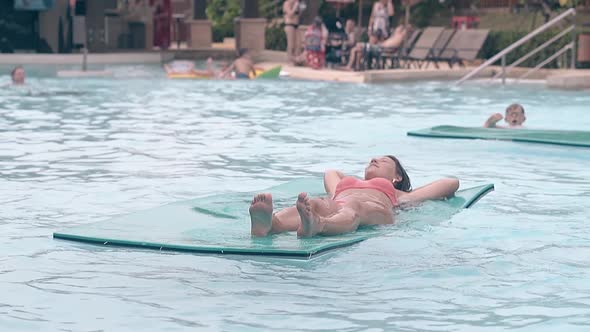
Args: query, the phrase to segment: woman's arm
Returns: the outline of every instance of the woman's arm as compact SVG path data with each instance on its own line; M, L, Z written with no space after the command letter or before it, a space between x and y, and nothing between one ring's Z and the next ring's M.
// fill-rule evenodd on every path
M228 67L228 68L221 72L220 76L222 76L222 77L227 75L232 71L235 69L235 61L229 66Z
M298 1L294 1L291 6L288 5L290 4L286 1L283 6L283 11L285 15L292 16L296 11L296 5L298 5Z
M331 197L333 197L334 196L336 187L340 180L345 177L345 176L346 175L339 171L335 170L327 170L324 175L324 185L326 193Z
M426 200L439 199L450 197L459 189L459 180L454 178L444 178L431 183L416 189L408 193L399 192L399 200L401 204L415 203L419 203Z
M389 0L387 6L387 7L388 14L390 17L394 15L394 7L392 1L393 0Z

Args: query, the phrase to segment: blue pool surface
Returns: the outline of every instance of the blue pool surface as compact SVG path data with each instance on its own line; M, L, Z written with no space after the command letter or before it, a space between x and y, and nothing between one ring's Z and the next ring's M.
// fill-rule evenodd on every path
M474 127L515 101L524 104L530 128L590 130L589 93L547 90L541 84L489 86L478 83L455 87L447 81L376 85L317 83L290 80L239 82L167 80L156 66L117 66L114 79L57 79L50 68L32 69L26 89L0 88L0 247L0 331L111 331L115 330L170 331L193 330L222 331L584 331L590 330L590 149L497 141L429 139L405 136L407 131L444 124ZM415 187L444 176L457 176L464 187L493 182L497 188L474 206L442 222L420 221L397 225L383 235L309 261L256 257L209 256L93 246L51 239L55 230L107 220L114 216L205 195L262 189L299 178L318 177L329 167L360 176L370 157L394 153L405 165ZM9 80L3 75L0 85Z

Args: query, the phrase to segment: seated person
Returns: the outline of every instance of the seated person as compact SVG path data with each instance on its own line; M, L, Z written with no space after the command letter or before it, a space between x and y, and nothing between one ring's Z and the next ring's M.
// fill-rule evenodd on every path
M516 103L510 105L505 111L505 115L504 119L508 126L500 126L496 124L503 119L502 114L498 113L494 114L487 119L483 126L483 127L488 128L523 128L523 124L526 119L525 115L525 111L522 105Z
M337 25L340 29L335 32L331 32L329 36L326 55L326 61L338 64L344 64L348 63L348 59L350 54L350 50L356 45L356 29L354 20L348 19L343 29L342 30L342 25L338 20Z
M379 54L384 49L390 49L399 48L402 44L407 34L407 30L402 24L395 29L393 35L381 42L378 42L380 35L380 30L378 30L373 34L369 36L369 43L358 43L351 52L350 58L347 67L348 70L352 70L354 64L355 68L359 68L363 52L370 54Z
M383 49L395 49L399 48L402 44L407 34L408 30L405 26L401 25L399 25L395 30L393 34L387 39L380 43L379 42L379 46Z
M339 19L337 19L334 27L329 33L326 45L326 60L327 64L339 64L342 62L342 58L345 48L346 48L345 43L347 39L347 36L343 25Z
M328 33L327 29L324 25L322 20L320 17L316 17L312 25L310 25L304 35L305 41L306 62L308 66L314 69L320 69L324 67L325 63L325 47Z
M250 53L248 49L238 49L238 58L226 69L221 73L222 77L227 76L231 71L235 71L235 79L250 79L250 73L256 74L254 64L251 57Z
M347 38L347 39L344 44L346 48L347 49L352 49L356 44L356 24L354 20L350 19L349 18L346 22L345 27L345 31Z
M314 69L320 69L324 67L325 61L325 55L326 43L328 36L328 31L320 17L316 17L312 25L309 26L304 36L304 50L294 61L296 65L306 65Z
M346 69L348 70L352 70L354 65L354 68L359 68L362 58L363 53L366 48L369 52L378 50L378 42L380 34L380 30L377 33L369 35L369 39L367 43L363 43L361 42L357 43L351 51Z

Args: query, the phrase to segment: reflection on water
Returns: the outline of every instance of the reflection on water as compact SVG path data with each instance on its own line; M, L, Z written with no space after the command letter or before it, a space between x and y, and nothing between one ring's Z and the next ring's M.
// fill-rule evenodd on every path
M121 70L146 73L147 78L65 80L48 75L28 78L30 93L8 88L0 90L0 201L4 207L0 219L0 243L5 252L0 257L0 326L4 330L109 330L124 329L166 330L192 328L212 330L415 330L587 330L590 311L589 263L590 159L587 149L487 141L459 141L406 137L407 130L443 124L480 125L490 113L501 111L512 102L521 102L526 108L529 128L590 129L587 107L590 98L586 93L544 90L535 85L508 88L474 85L457 88L445 83L381 85L334 84L287 81L250 82L166 81L156 67L134 67ZM493 181L497 189L473 207L440 224L424 222L398 227L385 235L306 263L267 258L214 257L89 246L50 239L53 230L104 220L109 217L211 193L258 190L296 178L319 176L327 168L336 168L359 176L370 156L395 153L408 170L415 187L442 176L459 176L464 187Z

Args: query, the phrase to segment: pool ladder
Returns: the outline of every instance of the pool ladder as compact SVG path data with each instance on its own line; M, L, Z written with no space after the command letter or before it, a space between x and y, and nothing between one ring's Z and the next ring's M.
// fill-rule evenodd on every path
M525 72L524 74L517 78L517 80L523 79L529 76L558 57L563 55L569 50L571 50L571 56L570 65L572 69L575 69L576 58L575 51L575 41L576 37L575 24L576 12L574 8L571 8L546 23L512 44L479 66L457 81L455 85L459 85L481 72L482 70L500 60L501 62L501 71L495 74L491 79L492 81L501 77L502 84L505 84L507 74L515 67L554 42L569 34L571 35L572 41L534 67ZM520 46L531 40L531 39L562 21L571 18L571 25L565 28L559 33L544 43L507 66L506 61L506 55ZM568 61L565 55L563 58L564 63Z

